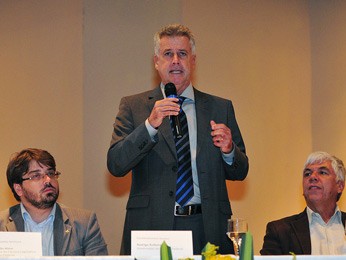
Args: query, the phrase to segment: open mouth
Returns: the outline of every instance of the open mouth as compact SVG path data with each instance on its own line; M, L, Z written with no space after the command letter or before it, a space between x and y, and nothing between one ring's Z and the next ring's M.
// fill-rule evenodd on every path
M181 70L170 70L169 73L174 74L180 74L184 72Z
M310 186L309 189L310 190L322 189L320 187L316 186Z

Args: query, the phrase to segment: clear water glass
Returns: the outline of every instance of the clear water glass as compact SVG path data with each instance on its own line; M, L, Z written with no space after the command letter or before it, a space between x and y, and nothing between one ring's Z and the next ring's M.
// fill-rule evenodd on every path
M235 255L239 256L240 249L243 235L248 231L248 225L246 220L241 218L230 218L232 219L228 219L228 222L227 235L233 243Z

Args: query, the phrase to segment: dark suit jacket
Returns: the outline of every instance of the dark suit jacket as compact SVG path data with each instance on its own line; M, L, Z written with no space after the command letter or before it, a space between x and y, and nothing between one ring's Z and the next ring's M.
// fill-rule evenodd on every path
M270 222L267 225L266 232L262 249L260 251L260 255L288 255L292 252L297 255L311 255L311 244L308 217L305 209L302 213L284 218L282 219ZM346 213L342 212L342 222L344 225L346 218Z
M131 254L131 230L169 230L173 229L177 164L176 150L172 132L168 118L164 118L163 124L159 127L156 142L152 141L145 126L145 121L149 116L155 102L164 98L159 87L153 90L132 96L122 98L118 114L115 120L111 146L108 152L108 169L115 176L123 176L132 170L132 184L127 207L121 254ZM220 253L232 252L231 243L226 235L227 229L227 220L232 214L227 192L226 179L233 180L242 180L246 177L248 170L248 159L245 153L245 147L236 120L231 101L206 94L194 89L197 121L197 155L196 159L202 206L202 210L206 240L220 246ZM213 145L211 134L210 120L227 125L231 129L235 148L235 161L231 167L223 161L220 149Z
M61 255L68 255L72 256L81 255L108 255L107 248L99 227L95 213L80 209L69 208L62 205L57 204L54 223L54 253L56 256ZM15 232L15 231L24 232L24 222L19 204L1 212L0 213L0 231L4 231Z

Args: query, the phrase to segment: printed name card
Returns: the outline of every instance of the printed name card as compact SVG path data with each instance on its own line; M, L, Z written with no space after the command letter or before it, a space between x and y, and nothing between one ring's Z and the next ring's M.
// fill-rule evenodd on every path
M0 257L42 257L42 244L41 233L33 232L0 232Z
M131 231L131 255L135 257L140 257L144 259L160 259L160 250L161 244L165 241L168 246L171 247L172 255L174 259L192 257L193 255L192 231Z

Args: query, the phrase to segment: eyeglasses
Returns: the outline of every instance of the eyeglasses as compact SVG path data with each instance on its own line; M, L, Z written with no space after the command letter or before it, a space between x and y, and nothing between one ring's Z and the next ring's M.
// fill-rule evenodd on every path
M35 181L39 181L43 179L47 176L51 179L58 180L61 173L58 171L49 171L42 174L37 172L36 174L36 172L29 175L31 177L26 178L22 178L22 181L29 180Z

